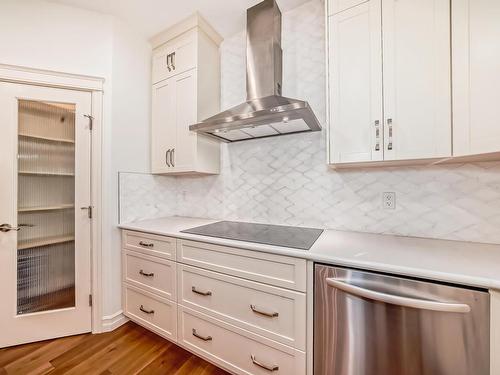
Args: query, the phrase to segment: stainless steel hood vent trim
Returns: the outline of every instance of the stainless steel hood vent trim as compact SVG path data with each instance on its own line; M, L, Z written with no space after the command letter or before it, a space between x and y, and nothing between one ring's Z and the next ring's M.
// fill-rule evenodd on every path
M281 13L275 0L265 0L247 10L247 101L191 126L189 130L201 133L225 142L230 142L295 133L317 131L321 131L321 125L307 102L281 96L282 78L281 19Z

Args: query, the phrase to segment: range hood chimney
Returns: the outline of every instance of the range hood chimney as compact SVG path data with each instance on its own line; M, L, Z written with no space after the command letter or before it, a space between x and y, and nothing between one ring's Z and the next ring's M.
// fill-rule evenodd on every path
M210 136L225 142L232 142L301 132L320 131L321 126L307 102L281 96L282 84L281 14L275 0L265 0L247 10L247 40L246 73L247 101L209 118L199 123L190 126L190 130Z

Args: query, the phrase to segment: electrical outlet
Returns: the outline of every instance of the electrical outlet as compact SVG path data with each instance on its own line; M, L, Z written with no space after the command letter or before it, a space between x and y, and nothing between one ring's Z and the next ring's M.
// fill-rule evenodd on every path
M383 208L386 209L395 209L396 207L396 193L394 192L384 192L383 195Z

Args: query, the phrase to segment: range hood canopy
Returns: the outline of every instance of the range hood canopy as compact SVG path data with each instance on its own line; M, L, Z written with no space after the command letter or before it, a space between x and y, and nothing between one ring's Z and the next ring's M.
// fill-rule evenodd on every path
M292 99L281 96L282 80L281 18L281 13L275 0L265 0L247 10L247 70L246 75L247 101L209 118L199 123L190 126L190 130L210 136L225 142L231 142L300 132L321 131L321 126L314 113L306 101Z

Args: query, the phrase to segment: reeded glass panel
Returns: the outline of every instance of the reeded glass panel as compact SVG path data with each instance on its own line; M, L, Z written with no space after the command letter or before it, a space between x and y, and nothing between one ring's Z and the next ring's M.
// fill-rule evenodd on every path
M18 226L22 227L18 234L18 255L17 308L18 314L32 313L75 306L75 266L74 211L75 135L75 105L69 104L24 100L19 100L18 153Z

